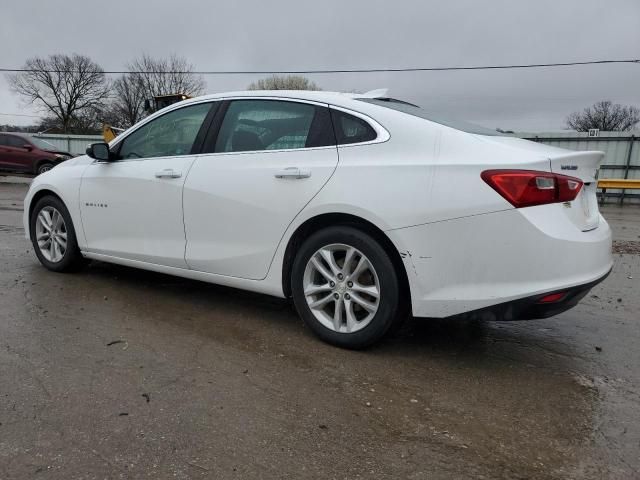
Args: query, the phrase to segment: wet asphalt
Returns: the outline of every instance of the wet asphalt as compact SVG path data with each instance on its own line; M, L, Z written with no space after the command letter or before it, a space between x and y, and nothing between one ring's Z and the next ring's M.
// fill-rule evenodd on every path
M573 309L552 319L506 323L474 323L412 319L389 341L363 352L345 351L323 344L311 335L286 301L212 285L95 262L78 274L52 274L39 265L21 226L22 202L27 186L0 181L0 479L151 478L281 479L450 479L640 478L640 205L608 206L602 210L613 227L617 253L612 274Z

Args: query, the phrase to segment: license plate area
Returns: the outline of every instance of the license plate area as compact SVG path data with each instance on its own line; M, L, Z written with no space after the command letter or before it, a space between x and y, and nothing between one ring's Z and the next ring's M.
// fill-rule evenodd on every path
M576 210L576 216L575 220L579 223L581 230L586 231L592 230L598 227L600 218L597 200L597 185L595 181L590 183L584 184L581 192L574 202L573 209Z

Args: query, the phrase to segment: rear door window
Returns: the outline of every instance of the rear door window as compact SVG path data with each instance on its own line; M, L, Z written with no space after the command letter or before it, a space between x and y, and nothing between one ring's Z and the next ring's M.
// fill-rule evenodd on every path
M335 145L329 115L328 108L298 102L275 100L233 100L229 105L216 140L215 153L297 149Z
M337 140L338 145L352 144L366 142L375 140L377 137L376 131L364 120L360 118L342 111L331 109L331 114L335 131L335 135Z

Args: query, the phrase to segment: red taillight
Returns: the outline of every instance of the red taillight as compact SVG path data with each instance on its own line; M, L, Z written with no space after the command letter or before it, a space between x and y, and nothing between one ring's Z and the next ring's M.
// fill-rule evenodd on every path
M584 183L577 178L546 172L522 170L488 170L481 173L482 179L515 207L517 208L554 203L571 201L575 199Z
M543 297L539 300L538 299L538 303L555 303L560 301L563 300L566 295L566 292L561 292L557 293L549 294Z

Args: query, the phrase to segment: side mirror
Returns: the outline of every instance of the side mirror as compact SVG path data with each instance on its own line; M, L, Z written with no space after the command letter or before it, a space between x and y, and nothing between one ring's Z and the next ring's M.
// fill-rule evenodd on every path
M24 146L23 144L23 148L30 152L33 150L33 146L29 144L25 144Z
M86 150L86 154L90 157L102 161L110 161L110 152L108 144L103 142L95 143L88 146Z

